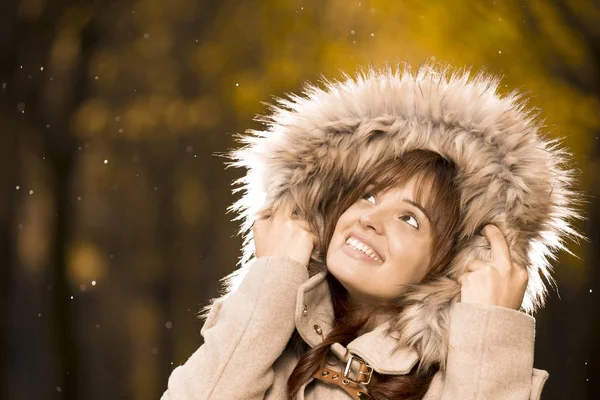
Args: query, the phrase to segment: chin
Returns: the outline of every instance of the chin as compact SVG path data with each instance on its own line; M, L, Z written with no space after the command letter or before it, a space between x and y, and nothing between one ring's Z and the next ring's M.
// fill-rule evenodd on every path
M344 254L338 249L338 253L334 254L330 253L327 258L326 263L328 272L336 278L346 289L350 293L355 293L355 291L348 289L360 284L362 275L360 271L360 267L354 260L346 258Z

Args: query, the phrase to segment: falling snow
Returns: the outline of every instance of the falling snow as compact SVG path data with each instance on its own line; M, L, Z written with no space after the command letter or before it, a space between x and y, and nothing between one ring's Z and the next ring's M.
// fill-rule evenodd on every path
M90 289L90 292L94 292L94 290L88 286L96 287L97 283L96 279L86 284L80 284L78 289L82 292L85 292ZM114 132L114 129L117 128L119 133L123 133L124 129L118 127L124 125L119 123L122 122L122 117L118 115L114 117L114 121L119 124L112 126L112 132ZM17 105L17 109L19 113L24 114L26 109L26 105L25 102L18 102ZM40 72L45 72L45 66L33 65L28 65L28 70L35 71L38 67ZM352 40L353 39L357 39L357 31L354 29L349 30L349 32L354 38L350 38L353 44L357 44L357 40ZM191 155L195 158L198 156L194 154L194 147L192 146L185 147L185 152ZM154 346L150 347L149 345L151 354L155 356L159 356L159 347ZM173 328L173 321L167 321L164 323L164 327L169 330ZM137 163L141 160L139 156L136 155L132 157L133 163ZM0 85L3 90L7 89L7 82L0 82ZM30 195L34 195L34 190L28 190L23 186L24 191ZM360 38L364 37L364 34L368 34L368 32L365 28L361 33L359 40L360 43ZM148 33L143 33L143 39L150 39L150 34ZM61 386L57 386L55 390L61 394L63 390ZM53 81L53 77L50 77L46 74L40 74L38 75L46 77L51 81ZM100 328L100 324L93 324L93 321L89 326L95 326L96 330ZM103 285L103 289L109 289L106 285L110 286L107 280ZM19 184L15 186L15 191L20 191L21 188ZM99 81L99 76L97 75L92 77L95 81ZM47 290L50 291L52 290L52 286L47 284ZM32 202L37 199L40 199L40 194L38 194L34 200L32 197ZM374 38L376 33L370 32L370 37ZM102 164L107 165L108 164L108 160L104 159ZM36 314L38 318L43 317L41 312ZM433 61L437 60L434 55L429 58ZM503 55L502 50L498 50L497 53L499 55ZM85 143L85 147L86 149L90 147L89 143ZM45 128L49 129L51 125L46 123ZM153 186L154 191L158 191L158 186ZM77 196L77 200L80 201L82 200L82 196ZM239 87L241 85L237 82L235 82L235 87ZM188 308L188 312L192 313L196 311ZM113 159L113 162L116 166L120 164ZM27 70L25 70L20 73L25 76ZM590 288L588 293L592 294L594 290ZM83 298L83 294L79 301L73 304L78 304ZM115 256L111 254L109 258L112 260ZM364 29L359 26L355 28L359 30ZM512 51L506 56L508 57L512 56ZM23 228L23 224L19 224L19 229ZM72 301L75 297L71 294L70 298ZM502 18L498 18L499 23L503 21ZM199 39L195 39L195 43L199 43ZM42 119L40 127L44 126ZM111 170L115 168L111 163ZM15 102L14 101L11 105L13 108L14 106ZM589 362L585 362L584 365L587 366ZM488 55L494 56L489 51ZM103 81L104 83L106 80L106 74ZM358 3L359 8L363 4ZM420 17L422 20L424 17L422 14ZM24 68L21 64L20 68L23 70ZM133 89L133 92L137 92L137 89ZM32 110L28 110L28 114L30 114ZM597 135L595 138L597 141L599 138ZM172 366L174 363L172 360L170 363ZM136 177L139 177L139 174L135 174ZM586 382L589 382L589 379L585 379ZM135 13L134 9L130 13ZM24 184L28 187L28 182ZM163 187L162 191L164 191L166 187ZM371 12L374 12L374 9L371 9ZM29 76L30 80L32 77L30 74ZM14 107L11 111L14 113ZM79 150L82 150L82 147L79 147ZM146 347L145 351L148 351L148 348ZM303 10L302 6L299 10ZM503 86L508 87L508 84ZM98 160L99 156L94 162ZM42 322L41 320L40 324L43 325ZM145 43L151 43L150 41ZM73 292L77 292L75 289ZM33 315L36 315L35 311ZM51 317L50 313L48 317ZM579 376L579 380L580 378L583 376ZM34 104L33 102L29 104ZM111 116L109 114L109 119ZM588 299L593 299L592 297ZM494 4L497 2L493 2ZM100 292L103 290L99 290ZM55 384L59 382L55 382ZM21 118L21 116L18 117ZM77 288L77 286L74 287ZM51 389L51 383L50 386Z

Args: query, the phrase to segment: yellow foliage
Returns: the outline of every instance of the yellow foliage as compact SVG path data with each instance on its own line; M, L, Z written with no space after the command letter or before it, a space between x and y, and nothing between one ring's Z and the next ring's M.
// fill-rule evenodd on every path
M58 34L52 45L50 56L50 69L56 74L61 74L69 72L77 60L80 51L77 33L74 29L63 29Z
M88 75L88 79L94 80L97 76L102 83L101 87L103 92L109 93L115 89L116 85L118 85L118 75L120 71L119 55L113 51L107 49L105 50L99 51L93 56L91 61Z
M187 106L187 115L188 127L191 129L211 129L217 126L221 120L220 116L223 112L218 101L210 96L204 96L190 102Z
M126 137L135 139L142 138L152 131L156 126L158 121L159 116L151 111L149 98L144 97L137 97L133 102L128 105L123 114L122 123L124 132L123 132Z
M582 64L586 59L586 51L581 40L577 32L577 27L571 27L554 4L543 0L531 0L530 3L536 15L536 23L539 24L541 32L545 37L547 41L547 47L539 50L546 51L553 49L557 50L559 56L570 66L577 66Z
M92 137L104 132L110 117L110 112L109 105L105 99L96 97L88 99L82 104L75 114L72 121L73 129L78 136L83 138L88 137Z
M92 242L86 241L75 241L70 244L68 251L67 272L70 283L78 288L80 284L89 284L93 281L100 281L107 275L107 260L101 251L99 246Z
M153 22L153 23L141 28L143 32L140 35L139 39L134 42L135 51L143 58L150 58L155 59L160 62L162 58L168 55L173 46L173 42L172 33L168 26L161 22Z
M191 61L192 64L201 79L208 80L214 79L218 74L222 72L226 64L226 48L216 42L207 42L200 45L192 46L189 52L192 52Z
M265 89L264 77L257 74L252 71L248 71L238 76L231 76L229 81L226 81L227 86L226 91L233 93L232 100L233 111L237 114L240 119L251 119L261 108L260 102L269 96Z
M192 176L186 175L181 178L177 189L176 198L176 206L180 222L185 226L198 226L210 213L210 205L209 198L204 188L198 180L198 179Z
M168 103L165 108L165 130L172 131L176 132L182 130L186 127L187 112L187 108L183 100L179 98L172 98Z

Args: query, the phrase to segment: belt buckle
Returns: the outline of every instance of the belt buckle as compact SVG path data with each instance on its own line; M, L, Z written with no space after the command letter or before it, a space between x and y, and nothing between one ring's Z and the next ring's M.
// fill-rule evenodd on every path
M373 368L369 365L361 358L352 354L351 353L347 361L345 369L343 374L344 378L348 379L356 383L367 385L369 384L372 378L373 372ZM357 380L351 379L349 376L351 369L351 364L353 360L354 360L367 367L367 371L361 371L359 366ZM361 378L366 379L366 382L361 380Z

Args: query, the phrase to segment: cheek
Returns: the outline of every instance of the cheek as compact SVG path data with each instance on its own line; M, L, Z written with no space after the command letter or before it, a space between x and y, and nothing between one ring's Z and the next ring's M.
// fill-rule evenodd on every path
M397 243L392 247L391 252L392 256L391 261L406 278L419 281L427 272L430 262L430 247L428 243L409 241L402 243Z
M343 252L342 247L345 242L345 235L352 226L355 220L351 214L347 211L339 218L329 244L325 261L328 269L331 274L342 281L344 277L348 278L350 276L354 275L355 271L350 270L346 267L348 262L347 257Z
M343 230L340 223L341 219L337 223L329 244L328 245L327 253L325 262L329 269L333 265L335 261L335 255L339 248L343 239L343 233L342 235Z
M339 246L344 240L344 234L351 226L354 219L349 209L346 212L341 215L336 224L330 243L331 245L336 244Z

